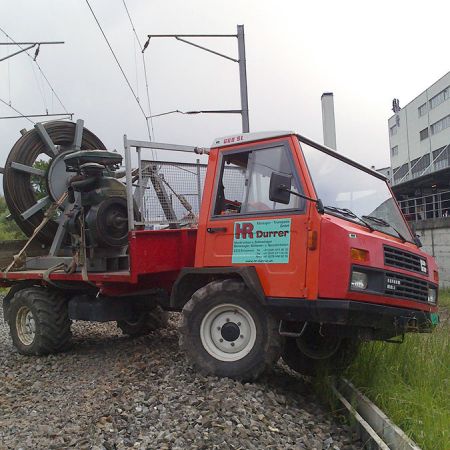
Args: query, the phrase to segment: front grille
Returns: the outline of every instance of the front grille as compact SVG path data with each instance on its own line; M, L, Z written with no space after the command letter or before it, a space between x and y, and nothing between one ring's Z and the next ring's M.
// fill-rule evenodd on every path
M385 265L403 269L405 270L412 271L424 274L428 274L427 264L426 260L422 258L417 255L401 250L397 248L385 246L384 249L384 259Z
M386 272L385 281L385 294L396 297L420 301L427 302L428 300L428 282L423 280L392 272Z

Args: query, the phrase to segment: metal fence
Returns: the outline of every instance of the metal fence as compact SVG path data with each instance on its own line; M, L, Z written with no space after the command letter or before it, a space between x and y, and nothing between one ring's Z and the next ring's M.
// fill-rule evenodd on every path
M155 228L169 226L174 227L195 225L198 221L207 165L199 162L194 163L147 160L141 160L140 165L140 173L137 180L133 183L136 188L134 192L135 201L141 211L141 220L146 226ZM229 200L242 200L245 186L245 173L239 167L231 165L224 168L223 183Z
M408 221L412 221L414 222L433 219L437 218L450 217L450 191L444 191L427 195L405 199L398 202L403 213Z
M432 152L432 158L429 153L428 153L419 158L414 159L410 163L406 163L398 167L393 169L392 181L393 185L399 184L422 176L426 174L444 169L450 167L450 143Z

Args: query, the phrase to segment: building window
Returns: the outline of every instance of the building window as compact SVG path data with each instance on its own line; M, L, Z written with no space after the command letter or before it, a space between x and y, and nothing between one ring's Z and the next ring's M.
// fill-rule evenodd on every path
M447 128L450 127L450 115L447 116L431 125L431 132L433 135L438 133Z
M398 129L397 125L394 125L390 127L390 135L393 136L397 134Z
M391 156L397 156L398 154L398 146L395 146L391 148Z
M430 99L429 104L430 102L430 109L434 108L449 98L450 90L449 86L447 88L443 90L436 95Z
M430 154L427 153L421 157L411 161L411 170L413 178L422 175L425 170L430 166Z
M426 114L427 112L427 103L425 103L420 106L419 105L418 111L419 117L420 117Z
M445 146L433 151L433 155L434 169L436 170L440 170L450 166L450 154L448 146Z
M393 174L394 182L406 181L404 179L408 178L407 177L408 172L409 168L409 165L410 164L406 163L401 166L393 169Z
M428 127L420 131L420 141L422 141L429 137L429 132Z

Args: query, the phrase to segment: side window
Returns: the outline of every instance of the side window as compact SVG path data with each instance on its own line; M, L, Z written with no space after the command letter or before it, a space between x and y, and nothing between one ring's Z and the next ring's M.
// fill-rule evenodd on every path
M304 208L304 199L291 195L290 204L282 204L269 200L269 193L270 179L273 172L291 177L292 182L291 191L302 192L298 185L287 150L284 146L235 153L224 156L222 160L221 176L218 184L214 215L244 214Z

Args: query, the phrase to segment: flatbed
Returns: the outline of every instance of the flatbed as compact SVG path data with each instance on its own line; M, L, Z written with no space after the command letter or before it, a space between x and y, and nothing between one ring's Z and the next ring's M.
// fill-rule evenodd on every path
M152 278L152 287L167 287L167 283L174 280L183 267L192 267L194 263L195 247L197 230L193 228L183 229L141 230L136 230L129 233L129 270L101 272L88 272L86 281L80 271L72 273L66 273L62 269L51 272L46 275L47 270L24 270L0 271L0 285L7 287L19 281L31 280L63 282L92 283L98 287L100 291L110 289L116 284L122 285L118 289L127 289L131 293L139 289L145 289L145 278ZM155 283L155 277L160 281Z

